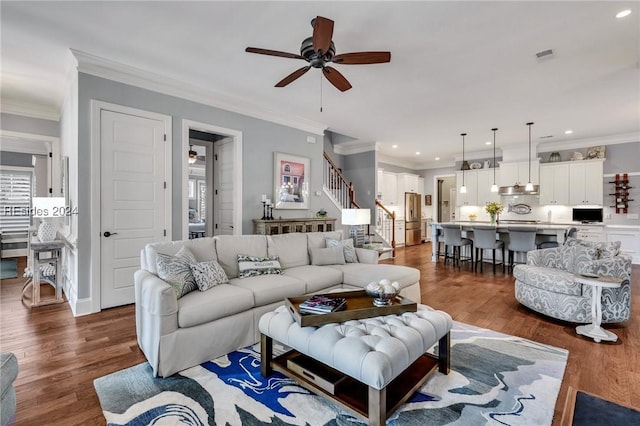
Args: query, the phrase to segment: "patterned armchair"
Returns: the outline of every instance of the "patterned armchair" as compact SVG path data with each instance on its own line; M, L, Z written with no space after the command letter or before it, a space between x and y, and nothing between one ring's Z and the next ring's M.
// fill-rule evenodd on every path
M624 322L630 318L631 257L619 253L620 243L593 243L569 237L563 246L527 252L527 265L517 265L514 269L516 299L522 304L538 312L557 319L578 323L591 323L591 303L593 287L575 282L575 274L587 273L620 278L624 280L620 288L605 288L602 292L602 323Z

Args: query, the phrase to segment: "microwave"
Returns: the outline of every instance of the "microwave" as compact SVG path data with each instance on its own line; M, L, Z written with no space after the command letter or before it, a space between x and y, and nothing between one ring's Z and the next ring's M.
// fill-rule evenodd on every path
M573 208L572 220L575 221L584 223L599 222L603 221L603 208Z

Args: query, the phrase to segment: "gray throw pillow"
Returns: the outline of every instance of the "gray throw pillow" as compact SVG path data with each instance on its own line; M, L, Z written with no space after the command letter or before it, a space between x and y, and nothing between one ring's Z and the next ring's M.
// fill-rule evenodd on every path
M258 257L238 254L238 266L239 272L238 277L241 278L269 274L284 274L277 256L265 257Z
M344 252L342 247L329 247L325 248L312 248L310 253L311 257L311 264L318 266L328 265L345 264Z
M169 284L173 289L178 299L190 292L198 288L196 281L191 271L191 264L196 262L195 257L186 247L182 247L175 256L158 253L156 259L158 276Z
M190 265L192 273L200 291L205 291L219 284L226 283L228 282L228 278L224 270L216 260L207 261L194 263Z
M340 241L338 240L327 238L326 241L326 245L328 248L335 247L339 247L343 249L345 262L348 263L358 263L358 259L353 245L353 241L351 238Z

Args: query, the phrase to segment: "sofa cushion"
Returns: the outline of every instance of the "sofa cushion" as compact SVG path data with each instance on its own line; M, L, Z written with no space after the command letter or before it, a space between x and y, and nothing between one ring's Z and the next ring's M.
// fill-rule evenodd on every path
M278 256L280 263L284 269L305 265L309 265L309 257L307 249L307 236L303 233L288 233L276 235L267 236L267 244L268 256Z
M283 273L280 263L277 256L269 257L258 257L243 255L238 255L238 277L243 278L260 275L281 274Z
M310 250L311 264L316 266L345 264L344 253L342 247L329 247L325 248L313 248Z
M192 273L196 281L196 283L200 291L205 291L219 284L226 283L228 282L228 277L218 262L214 260L209 260L211 261L197 262L193 263L190 265Z
M204 292L193 292L186 295L178 300L178 324L180 328L191 327L203 324L249 310L254 306L254 300L253 293L249 290L228 284L220 284Z
M343 273L337 269L311 265L307 265L286 269L286 275L291 277L298 278L306 283L305 293L311 293L326 289L333 286L339 285L342 283Z
M187 247L197 261L215 260L216 256L214 238L199 238L195 239L182 241L166 241L147 244L144 251L147 264L142 267L157 275L157 263L156 258L158 253L174 256L183 247Z
M327 267L336 269L343 272L343 284L365 288L367 284L373 281L378 281L385 278L391 281L398 281L400 288L405 288L420 281L420 270L410 267L386 264L373 264L351 263L343 265L332 265Z
M307 243L308 251L310 252L312 248L326 248L326 238L330 238L336 240L342 240L343 235L341 231L331 231L329 232L316 232L306 233L307 237Z
M357 263L358 259L353 243L353 239L349 238L341 241L328 238L325 240L327 248L334 247L339 247L343 249L345 262L348 263Z
M191 264L195 262L193 255L186 247L182 247L175 256L166 255L162 253L158 253L156 259L157 264L158 276L169 284L173 289L178 299L190 292L197 289L198 286L191 270Z
M570 295L578 296L582 296L582 285L574 281L575 275L571 272L560 269L529 265L518 265L513 269L513 274L516 280L533 287L548 291Z
M267 257L267 244L266 237L262 235L245 235L239 236L225 235L215 236L215 248L218 261L225 271L229 279L238 277L238 254L259 257Z
M257 307L276 302L283 302L286 297L302 296L305 292L305 282L299 279L285 275L262 275L245 278L235 278L230 280L230 284L249 290L253 293L254 301L254 305Z

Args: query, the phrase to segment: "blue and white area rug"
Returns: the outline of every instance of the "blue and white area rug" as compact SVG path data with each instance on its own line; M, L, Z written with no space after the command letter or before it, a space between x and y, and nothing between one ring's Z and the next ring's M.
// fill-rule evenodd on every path
M266 379L261 376L259 349L256 345L186 370L164 379L153 377L150 366L145 363L96 379L94 383L108 425L323 425L359 425L363 423L338 407L298 386L295 382L277 373ZM451 372L447 375L436 372L417 393L387 421L387 425L401 426L446 425L550 425L568 356L568 351L524 339L454 322L451 339Z

